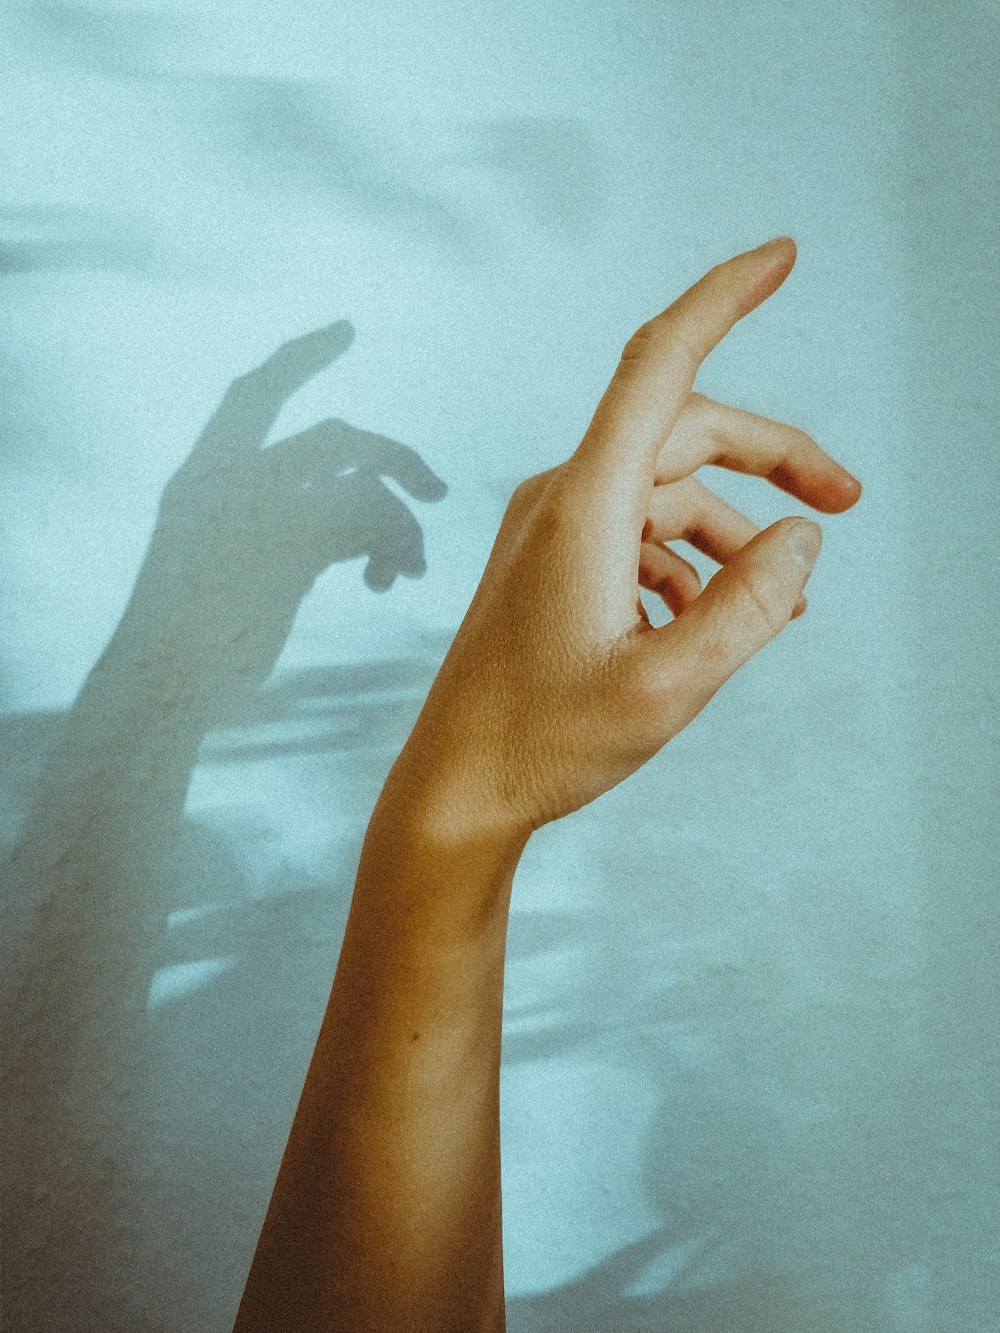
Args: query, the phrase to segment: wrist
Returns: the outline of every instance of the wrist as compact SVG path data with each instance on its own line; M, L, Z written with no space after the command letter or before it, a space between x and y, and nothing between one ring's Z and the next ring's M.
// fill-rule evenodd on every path
M501 944L505 936L513 876L530 832L496 816L468 790L460 790L459 774L416 766L405 753L394 767L377 802L364 841L352 913L381 923L379 927L431 954L470 944L477 948L492 934Z
M418 744L412 736L392 767L375 808L373 823L391 822L395 828L446 855L458 854L515 865L534 829L530 823L510 807L490 785L485 757L471 746L468 753L444 737L431 747L422 739Z

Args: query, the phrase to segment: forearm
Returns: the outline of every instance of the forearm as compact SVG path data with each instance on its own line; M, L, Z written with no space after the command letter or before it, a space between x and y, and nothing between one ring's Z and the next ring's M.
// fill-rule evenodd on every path
M504 952L511 880L524 839L446 828L415 778L406 774L405 755L381 797L366 838L337 974L236 1325L238 1333L275 1328L407 1331L496 1330L504 1328L498 1104Z

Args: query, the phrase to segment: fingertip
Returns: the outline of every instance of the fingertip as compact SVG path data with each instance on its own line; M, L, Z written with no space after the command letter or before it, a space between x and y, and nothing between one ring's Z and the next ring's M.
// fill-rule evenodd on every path
M799 461L784 460L763 475L774 485L821 512L828 513L840 513L852 507L861 496L862 488L860 481L829 457L825 457L819 464Z
M756 248L755 253L763 253L773 250L776 254L783 252L793 263L797 255L797 243L790 235L780 235L765 242Z
M786 275L794 266L797 260L797 244L794 238L786 235L776 238L778 247L783 255L786 266Z
M824 478L822 487L807 502L823 512L834 514L843 512L854 506L862 495L862 484L848 472L844 471L832 477Z
M794 240L787 236L779 236L748 252L758 260L766 260L750 289L748 296L750 309L760 304L777 290L785 280L793 267L797 256L797 247Z
M805 518L797 518L783 521L779 526L784 529L783 533L786 549L808 575L814 566L819 554L822 543L822 530L817 523Z

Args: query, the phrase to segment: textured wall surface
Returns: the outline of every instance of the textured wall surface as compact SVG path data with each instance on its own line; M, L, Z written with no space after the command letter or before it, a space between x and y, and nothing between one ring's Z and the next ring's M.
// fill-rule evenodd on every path
M0 37L0 448L3 457L0 721L0 1057L3 1079L0 1324L5 1333L223 1333L231 1323L332 977L366 817L472 592L512 486L574 447L631 331L720 258L784 232L797 238L800 259L787 284L714 352L699 381L706 393L804 427L866 483L857 509L828 520L807 614L750 664L654 762L612 794L533 839L516 881L509 951L503 1094L505 1248L512 1332L988 1333L1000 1307L997 1043L997 464L998 16L990 4L684 0L483 4L242 0L131 5L35 0L5 5ZM798 506L761 483L722 474L718 489L763 525Z

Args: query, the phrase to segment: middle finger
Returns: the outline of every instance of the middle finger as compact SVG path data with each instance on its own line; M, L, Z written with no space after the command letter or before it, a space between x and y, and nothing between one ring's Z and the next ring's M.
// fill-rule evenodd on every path
M786 424L717 402L701 394L692 392L658 458L656 479L658 483L672 482L687 476L707 463L743 473L760 476L822 512L841 512L854 504L861 494L861 484L805 432Z

